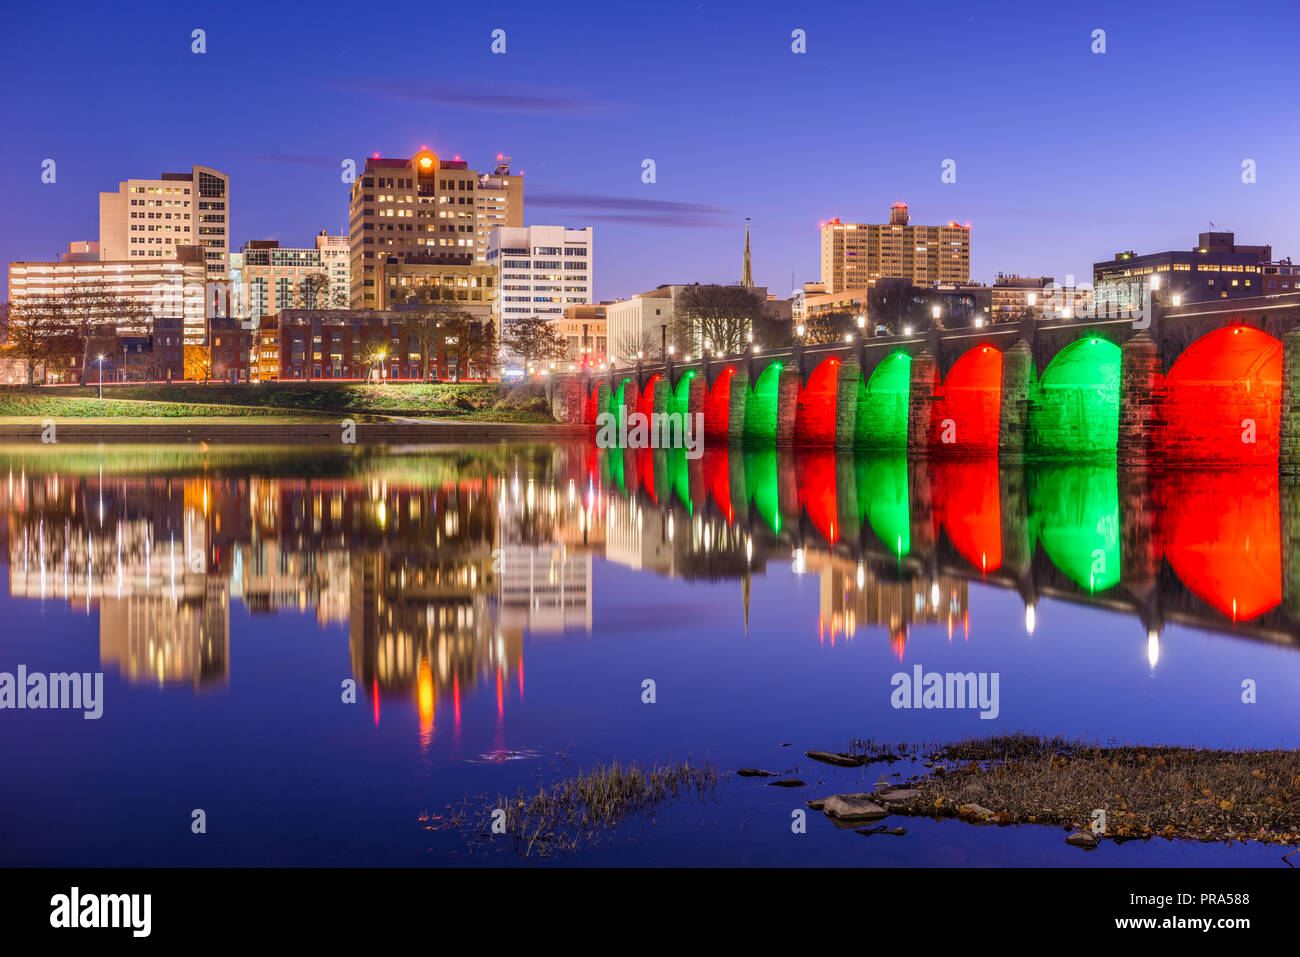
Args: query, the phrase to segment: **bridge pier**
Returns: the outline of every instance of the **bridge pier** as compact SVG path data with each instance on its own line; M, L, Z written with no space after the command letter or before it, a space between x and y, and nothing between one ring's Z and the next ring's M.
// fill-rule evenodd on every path
M1009 462L1021 462L1031 445L1029 435L1033 362L1032 351L1028 342L1021 339L1003 353L999 424L998 451L1003 460Z
M1279 470L1282 475L1300 475L1300 326L1283 336L1283 353L1282 390L1279 447Z
M907 448L909 453L928 454L933 410L939 386L938 359L928 350L924 350L913 357L911 364L907 433Z
M662 375L657 378L654 383L652 397L652 413L664 413L672 411L670 398L671 394L671 387L668 375Z
M843 362L839 368L836 386L835 431L834 443L836 450L850 450L854 448L855 440L859 384L862 374L859 360L855 357Z
M1118 459L1128 465L1143 466L1151 464L1158 452L1156 433L1161 426L1160 406L1163 372L1159 348L1150 334L1143 330L1125 342L1121 348L1121 392L1118 437Z
M612 391L607 381L601 381L597 388L596 414L598 418L601 413L609 413L612 399Z
M730 445L743 445L745 434L745 423L750 385L748 371L738 368L730 377L729 387L730 391L730 398L728 416L728 431L727 438Z
M554 417L557 422L574 425L582 424L585 394L584 380L576 376L552 376L547 384L548 399Z
M1282 603L1287 615L1294 621L1300 621L1300 477L1292 474L1283 477L1279 484L1282 578Z
M776 417L776 447L781 448L792 448L794 444L795 429L800 401L800 393L802 386L802 378L798 369L792 366L785 366L779 372Z

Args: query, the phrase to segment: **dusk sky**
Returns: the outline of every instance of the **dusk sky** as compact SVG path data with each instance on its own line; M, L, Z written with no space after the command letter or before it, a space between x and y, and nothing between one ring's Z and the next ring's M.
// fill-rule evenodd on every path
M1300 255L1298 140L1291 104L1300 16L1293 2L1251 5L1092 3L1067 11L1042 3L821 4L749 3L398 5L309 3L261 4L102 4L73 2L11 7L0 42L4 87L0 256L5 261L55 259L70 240L97 239L98 194L125 180L207 164L231 175L232 248L254 238L307 247L318 230L347 231L348 187L339 178L343 159L410 155L423 146L489 170L502 151L525 176L525 224L594 225L597 298L625 297L667 282L739 281L745 216L751 217L755 282L784 297L795 283L819 279L818 222L827 220L886 222L890 202L907 201L915 223L971 222L972 279L990 283L998 271L1091 280L1091 264L1120 250L1188 249L1211 221L1246 243L1272 243L1276 257ZM490 53L491 30L506 30L507 53ZM190 52L194 28L207 30L207 53ZM791 31L807 32L807 54L791 53ZM57 183L41 183L42 160L57 162ZM957 182L940 183L943 160L956 161ZM1106 30L1106 53L1091 53L1093 30ZM642 183L642 160L656 162L657 183ZM1241 182L1245 159L1256 161L1257 183Z

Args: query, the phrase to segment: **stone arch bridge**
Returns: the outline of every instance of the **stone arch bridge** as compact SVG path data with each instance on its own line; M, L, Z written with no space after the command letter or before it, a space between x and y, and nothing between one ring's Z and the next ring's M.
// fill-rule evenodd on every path
M1280 464L1284 472L1300 469L1300 295L1296 294L1172 306L1154 297L1149 317L1035 320L805 346L776 351L641 364L600 373L554 375L547 386L559 422L596 425L599 413L701 413L707 442L738 445L906 451L914 455L999 455L1011 459L1117 458L1125 463Z

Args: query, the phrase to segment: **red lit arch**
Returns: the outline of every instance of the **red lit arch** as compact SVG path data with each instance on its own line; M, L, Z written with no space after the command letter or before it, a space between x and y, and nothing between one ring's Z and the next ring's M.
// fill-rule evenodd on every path
M800 389L797 403L794 441L800 447L835 446L837 392L841 362L832 356L819 364L810 376L807 386Z

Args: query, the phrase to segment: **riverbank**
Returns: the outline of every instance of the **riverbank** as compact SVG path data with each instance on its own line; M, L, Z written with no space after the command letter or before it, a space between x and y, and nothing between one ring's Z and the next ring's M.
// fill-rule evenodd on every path
M1067 842L1088 849L1100 842L1158 838L1204 842L1255 842L1292 846L1300 844L1300 750L1225 750L1176 747L1104 746L1062 739L1016 734L930 746L883 745L869 740L855 742L842 754L808 753L823 763L866 765L899 760L921 760L929 771L869 793L839 794L807 802L842 827L858 827L891 816L957 818L978 824L1042 824L1070 830Z
M233 418L275 416L287 417L320 416L392 418L532 424L555 423L541 384L467 383L462 384L412 383L373 384L349 382L275 382L248 384L178 382L180 383L106 384L100 399L98 386L0 387L0 419L89 418Z
M590 437L590 427L553 424L479 421L433 421L401 420L351 421L323 416L316 417L270 416L247 419L218 417L141 420L129 419L0 419L0 441L23 443L174 443L312 445L391 445L517 441L563 441Z

